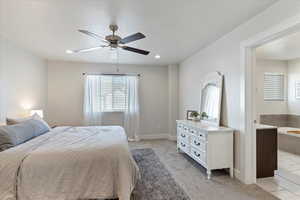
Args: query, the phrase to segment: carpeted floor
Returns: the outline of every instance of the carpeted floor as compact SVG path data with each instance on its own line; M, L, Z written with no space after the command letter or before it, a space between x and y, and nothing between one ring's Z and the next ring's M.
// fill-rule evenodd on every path
M160 176L155 175L156 173L161 174L166 172L160 172L158 168L163 164L164 168L168 170L168 175L171 174L172 180L171 182L175 181L177 185L181 187L191 200L276 200L278 199L256 185L244 185L235 179L231 179L225 171L213 171L212 177L211 181L206 179L205 169L187 156L176 151L176 143L168 140L155 140L151 141L131 142L130 146L134 153L136 149L140 149L151 148L159 159L159 165L157 159L152 159L152 155L143 157L141 156L136 157L143 160L139 170L146 171L146 175L152 176L156 178L149 178L150 183L142 183L148 186L140 186L136 189L137 197L140 195L147 195L142 193L144 191L138 191L142 188L147 188L147 194L152 191L154 195L150 194L151 198L146 197L142 197L142 199L146 199L159 200L164 198L159 197L160 193L167 194L165 199L168 200L168 195L173 195L173 191L168 191L172 189L169 183L165 186L165 180L157 180L160 179L164 179L164 175ZM173 200L180 200L183 196L179 195L171 199ZM157 181L157 183L161 183L159 188L156 183L152 189L152 181ZM156 189L160 189L159 193L155 193ZM169 176L167 176L166 180L169 180ZM152 160L147 161L148 157Z
M140 170L141 175L141 179L139 180L133 193L133 199L136 200L190 200L190 199L181 187L174 180L169 172L161 162L158 157L152 149L136 149L132 150L132 154L138 165Z

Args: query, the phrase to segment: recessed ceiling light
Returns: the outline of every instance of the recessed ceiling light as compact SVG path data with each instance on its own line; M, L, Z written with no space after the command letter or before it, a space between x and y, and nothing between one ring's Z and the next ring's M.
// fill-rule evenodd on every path
M75 53L71 50L66 50L66 53L69 54Z
M158 54L156 54L155 57L155 59L160 59L161 56Z

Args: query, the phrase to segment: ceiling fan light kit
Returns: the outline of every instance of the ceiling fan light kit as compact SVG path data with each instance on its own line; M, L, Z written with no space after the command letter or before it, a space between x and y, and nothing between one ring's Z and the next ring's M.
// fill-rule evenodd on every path
M118 25L110 25L109 27L112 32L112 34L104 37L86 30L78 30L79 32L94 38L101 41L105 43L105 45L100 45L95 47L82 49L74 50L67 50L66 53L78 53L94 51L103 48L109 47L112 49L119 49L117 48L124 50L143 55L147 55L151 52L148 51L135 48L128 46L124 45L141 39L142 39L146 37L144 34L139 32L123 38L122 38L114 33L118 30Z

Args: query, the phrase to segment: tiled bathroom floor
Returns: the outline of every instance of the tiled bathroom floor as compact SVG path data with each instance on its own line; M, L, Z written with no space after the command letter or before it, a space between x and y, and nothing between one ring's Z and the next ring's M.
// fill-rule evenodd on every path
M278 169L275 176L276 177L257 179L257 185L281 199L286 200L300 200L300 155L297 155L282 151L278 151Z

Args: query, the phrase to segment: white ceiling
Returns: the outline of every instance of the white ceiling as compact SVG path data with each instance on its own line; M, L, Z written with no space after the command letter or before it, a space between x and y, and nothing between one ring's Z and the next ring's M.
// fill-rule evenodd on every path
M262 59L283 60L291 60L295 59L300 58L300 33L295 33L266 44L258 48L257 47L256 54L257 52L257 57Z
M76 29L86 29L102 35L110 34L108 27L110 23L117 23L119 27L119 35L123 37L136 32L143 32L148 38L130 44L131 46L152 51L149 56L138 55L120 50L119 63L146 64L165 64L176 63L181 61L233 29L269 6L278 0L228 0L224 1L216 0L0 0L1 27L0 33L17 44L32 51L36 54L48 59L77 61L100 62L116 62L111 60L109 50L102 50L86 53L69 55L65 53L65 49L76 49L94 46L100 44L96 40L79 33ZM157 60L153 59L155 54L161 54L161 59Z

